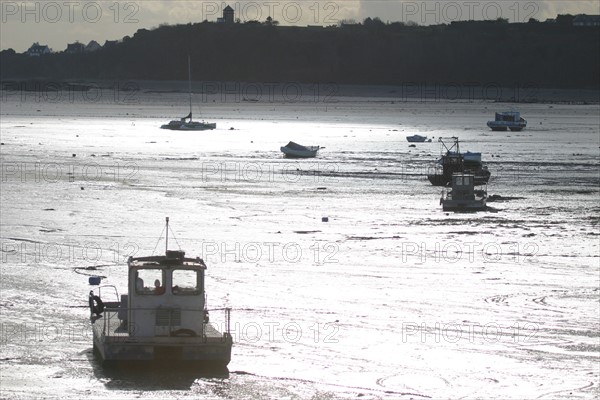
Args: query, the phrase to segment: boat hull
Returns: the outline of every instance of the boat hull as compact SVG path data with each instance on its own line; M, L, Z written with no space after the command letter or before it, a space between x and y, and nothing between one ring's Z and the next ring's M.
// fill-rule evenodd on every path
M180 131L198 131L211 130L216 129L216 123L210 123L196 124L190 125L186 123L185 124L177 125L166 124L161 126L161 129L175 130Z
M95 330L93 342L94 350L103 362L159 362L167 360L178 362L185 362L214 367L226 367L231 360L232 338L229 334L217 339L213 338L189 337L119 337L103 336Z
M310 150L306 151L291 149L285 147L281 147L281 151L283 152L285 157L290 158L314 158L317 156L318 150Z
M419 143L430 142L433 140L431 139L426 138L428 137L418 135L414 135L412 136L407 136L406 138L409 143Z
M486 211L486 199L478 200L462 200L444 199L442 201L443 211L464 212L469 212Z
M526 123L519 122L497 121L488 121L487 126L493 131L505 131L509 130L514 131L522 131L526 127Z

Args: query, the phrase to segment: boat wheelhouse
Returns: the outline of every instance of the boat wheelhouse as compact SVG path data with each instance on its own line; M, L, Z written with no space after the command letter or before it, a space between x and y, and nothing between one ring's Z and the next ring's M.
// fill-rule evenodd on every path
M447 192L443 192L440 201L444 211L467 212L482 211L486 210L487 191L483 190L475 190L474 187L475 178L473 174L461 173L456 173L452 175L452 182L451 190Z
M221 325L209 322L209 314L206 306L205 281L206 265L202 259L185 257L185 251L166 250L164 256L130 257L128 261L128 293L121 295L118 301L106 301L105 295L118 294L115 286L101 286L93 290L89 294L94 349L104 361L164 361L191 362L208 366L225 367L231 359L232 339L230 332L230 308L212 311L222 311ZM168 221L167 217L167 246L168 242Z

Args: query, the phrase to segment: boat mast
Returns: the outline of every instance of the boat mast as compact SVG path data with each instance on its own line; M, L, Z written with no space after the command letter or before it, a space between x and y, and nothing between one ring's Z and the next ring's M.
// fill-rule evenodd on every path
M192 120L192 99L191 80L191 65L190 56L188 53L188 85L189 93L190 117L190 123Z
M169 225L169 217L166 217L166 236L165 251L165 255L168 250L168 239Z

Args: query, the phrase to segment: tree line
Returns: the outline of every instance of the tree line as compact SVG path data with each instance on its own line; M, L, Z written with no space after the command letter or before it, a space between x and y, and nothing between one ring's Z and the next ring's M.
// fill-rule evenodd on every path
M269 23L219 24L207 22L183 25L164 25L152 30L140 29L131 37L125 37L117 44L92 53L76 54L59 53L33 57L7 50L0 52L0 77L3 81L23 79L76 80L187 80L187 55L191 56L194 80L254 82L283 82L392 85L411 83L484 85L492 83L503 86L530 85L542 88L582 88L597 89L600 85L600 27L575 27L570 24L530 22L509 24L506 20L457 22L449 25L422 26L400 23L386 23L369 18L361 23L327 27L290 27Z

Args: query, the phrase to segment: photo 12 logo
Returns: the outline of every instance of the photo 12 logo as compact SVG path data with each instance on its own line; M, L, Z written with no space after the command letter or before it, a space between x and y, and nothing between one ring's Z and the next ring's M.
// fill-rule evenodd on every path
M73 264L79 267L83 264L97 263L101 262L115 264L124 264L130 256L138 254L140 248L138 244L133 242L122 243L116 242L102 243L94 241L78 242L43 242L26 239L7 239L0 242L1 259L2 263L35 265L40 263L49 264Z
M336 182L339 171L339 165L336 163L311 162L307 163L293 162L278 163L266 162L203 162L199 168L201 181L205 183L208 182L254 183L263 182L272 183L276 182L291 183L297 183L303 181L322 184Z
M55 81L11 81L2 83L1 98L1 102L42 103L92 103L115 104L137 104L141 101L139 97L140 89L138 83L130 81L120 82L105 82L101 84L96 82L74 83Z
M75 162L67 162L63 163L53 162L44 163L40 162L29 163L25 162L0 162L1 183L6 183L10 182L55 184L62 181L77 182L95 182L106 181L122 183L129 182L137 176L139 169L138 165L134 162L102 164L94 162L87 162L83 163Z
M340 328L336 322L328 323L322 323L316 322L304 327L299 323L294 321L280 322L262 322L236 323L230 326L230 333L234 342L256 343L261 342L276 343L278 342L297 343L303 340L308 340L317 343L334 344L339 342L337 336ZM221 326L221 331L225 331L225 326Z
M400 1L401 22L413 22L418 24L427 25L449 24L459 21L484 20L497 20L504 19L516 22L526 22L531 18L535 18L539 13L540 7L539 2L535 1L415 1Z
M263 262L268 263L310 263L319 265L328 264L336 264L340 262L336 257L339 251L339 245L336 243L315 241L315 242L301 245L300 243L292 242L283 243L277 242L202 242L201 247L201 258L205 261L211 263L215 263L241 262L254 264Z
M449 241L447 242L436 242L432 243L422 242L403 242L401 245L401 254L402 262L406 263L412 260L417 260L422 263L429 261L438 263L442 262L453 263L464 261L471 263L484 263L500 261L504 257L510 257L513 262L530 262L535 261L534 257L539 251L539 247L537 243L533 242L528 242L522 243L518 242L504 243L501 245L495 242L469 242Z
M422 343L439 343L443 342L450 343L466 342L473 343L497 343L503 341L508 341L512 343L537 343L536 335L539 331L539 325L527 322L516 322L510 326L503 326L497 323L492 322L483 324L477 323L457 323L451 322L445 323L437 322L433 323L420 322L422 323L407 322L403 322L401 330L402 343L407 343L411 341L419 341Z
M53 324L45 323L22 323L0 322L0 345L21 345L44 346L59 343L91 343L93 336L91 324L71 324L57 323Z
M276 82L272 83L264 82L227 82L203 81L201 85L201 102L206 103L217 101L224 103L238 103L242 102L261 103L294 103L305 102L330 104L339 102L336 96L339 92L339 85L333 82L329 83L319 83L305 84L297 82Z
M255 21L260 22L264 21L273 25L283 24L287 25L310 24L314 24L333 25L338 23L338 15L340 11L340 3L331 1L247 1L227 2L221 1L217 2L209 1L202 2L202 19L211 21L214 20L220 21L220 17L226 18L227 12L231 12L234 21L243 23Z
M63 23L76 23L80 22L91 23L97 23L103 19L115 23L126 23L135 24L139 23L138 15L141 2L122 1L7 1L0 1L1 23L46 23L50 24Z

